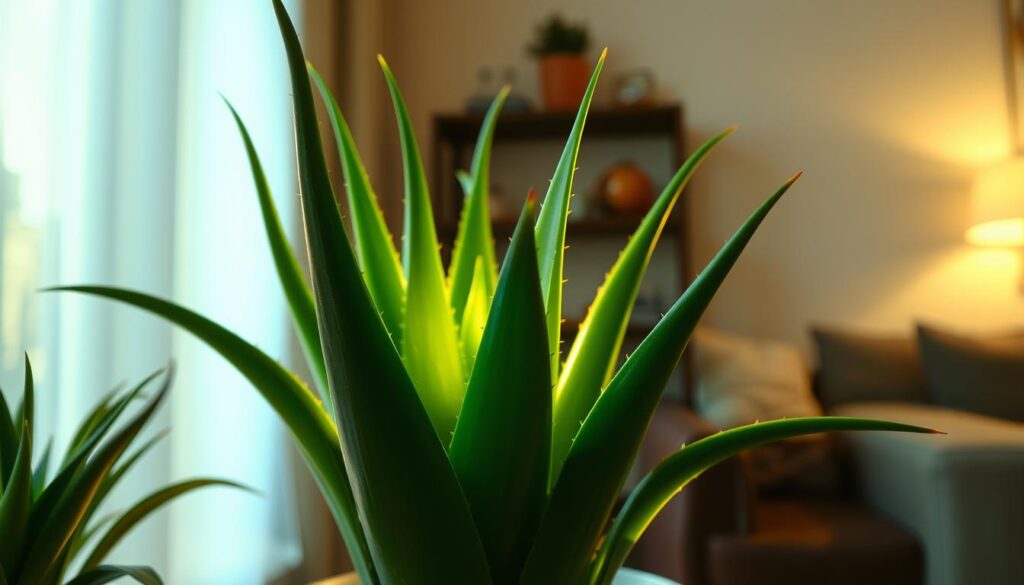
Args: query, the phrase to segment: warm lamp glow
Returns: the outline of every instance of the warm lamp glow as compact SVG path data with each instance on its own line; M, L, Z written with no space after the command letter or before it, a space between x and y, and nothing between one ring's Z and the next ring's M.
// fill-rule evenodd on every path
M974 245L1008 247L1024 246L1024 158L1016 157L987 169L979 174L974 183L973 191L971 228L966 231L966 240Z
M968 229L966 233L966 238L969 243L979 246L990 247L1015 247L1024 245L1024 219L1005 219L992 221L976 225Z

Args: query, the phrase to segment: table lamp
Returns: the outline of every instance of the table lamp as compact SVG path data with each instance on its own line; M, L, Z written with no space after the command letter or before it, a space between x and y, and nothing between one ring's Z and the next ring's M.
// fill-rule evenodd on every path
M978 246L995 247L1024 247L1024 157L1015 157L997 164L979 173L974 182L972 195L971 226L966 233L967 241Z

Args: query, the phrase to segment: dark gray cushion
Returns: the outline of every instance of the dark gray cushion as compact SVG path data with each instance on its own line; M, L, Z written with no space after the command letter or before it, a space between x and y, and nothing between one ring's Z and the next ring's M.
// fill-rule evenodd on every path
M968 338L924 326L918 326L918 334L927 381L934 402L941 406L1024 422L1024 334L1016 334L980 339Z
M879 336L816 328L811 332L817 347L819 368L816 389L820 400L826 408L850 402L877 401L925 402L928 397L916 341L911 337Z

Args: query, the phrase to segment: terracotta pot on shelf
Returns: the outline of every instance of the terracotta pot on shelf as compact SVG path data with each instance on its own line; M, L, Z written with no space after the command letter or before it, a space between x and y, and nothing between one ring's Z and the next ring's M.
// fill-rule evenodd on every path
M545 109L552 110L575 110L582 99L588 83L590 74L590 65L581 54L563 53L556 53L544 56L539 60L540 82L542 98Z
M617 214L628 215L641 215L649 209L654 200L654 193L651 181L646 173L636 165L630 162L623 162L615 165L606 171L602 176L599 187L599 192L605 206L611 211Z

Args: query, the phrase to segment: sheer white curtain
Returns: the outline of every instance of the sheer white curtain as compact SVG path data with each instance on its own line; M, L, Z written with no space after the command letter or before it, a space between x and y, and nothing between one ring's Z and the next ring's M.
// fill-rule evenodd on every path
M137 530L127 544L115 552L116 560L154 564L171 584L259 584L300 561L284 430L268 407L240 376L199 342L134 309L80 297L34 294L37 287L61 283L110 283L170 297L229 326L277 358L289 356L289 324L266 248L243 149L219 93L232 100L251 127L286 225L294 224L294 176L287 73L270 3L262 0L0 0L0 379L10 398L19 399L21 351L28 350L38 373L40 434L52 434L60 447L90 404L117 382L139 378L176 358L179 376L156 429L169 425L172 434L115 496L122 507L166 481L197 475L215 475L243 481L261 491L262 497L214 489L187 496ZM289 3L296 20L299 1Z

